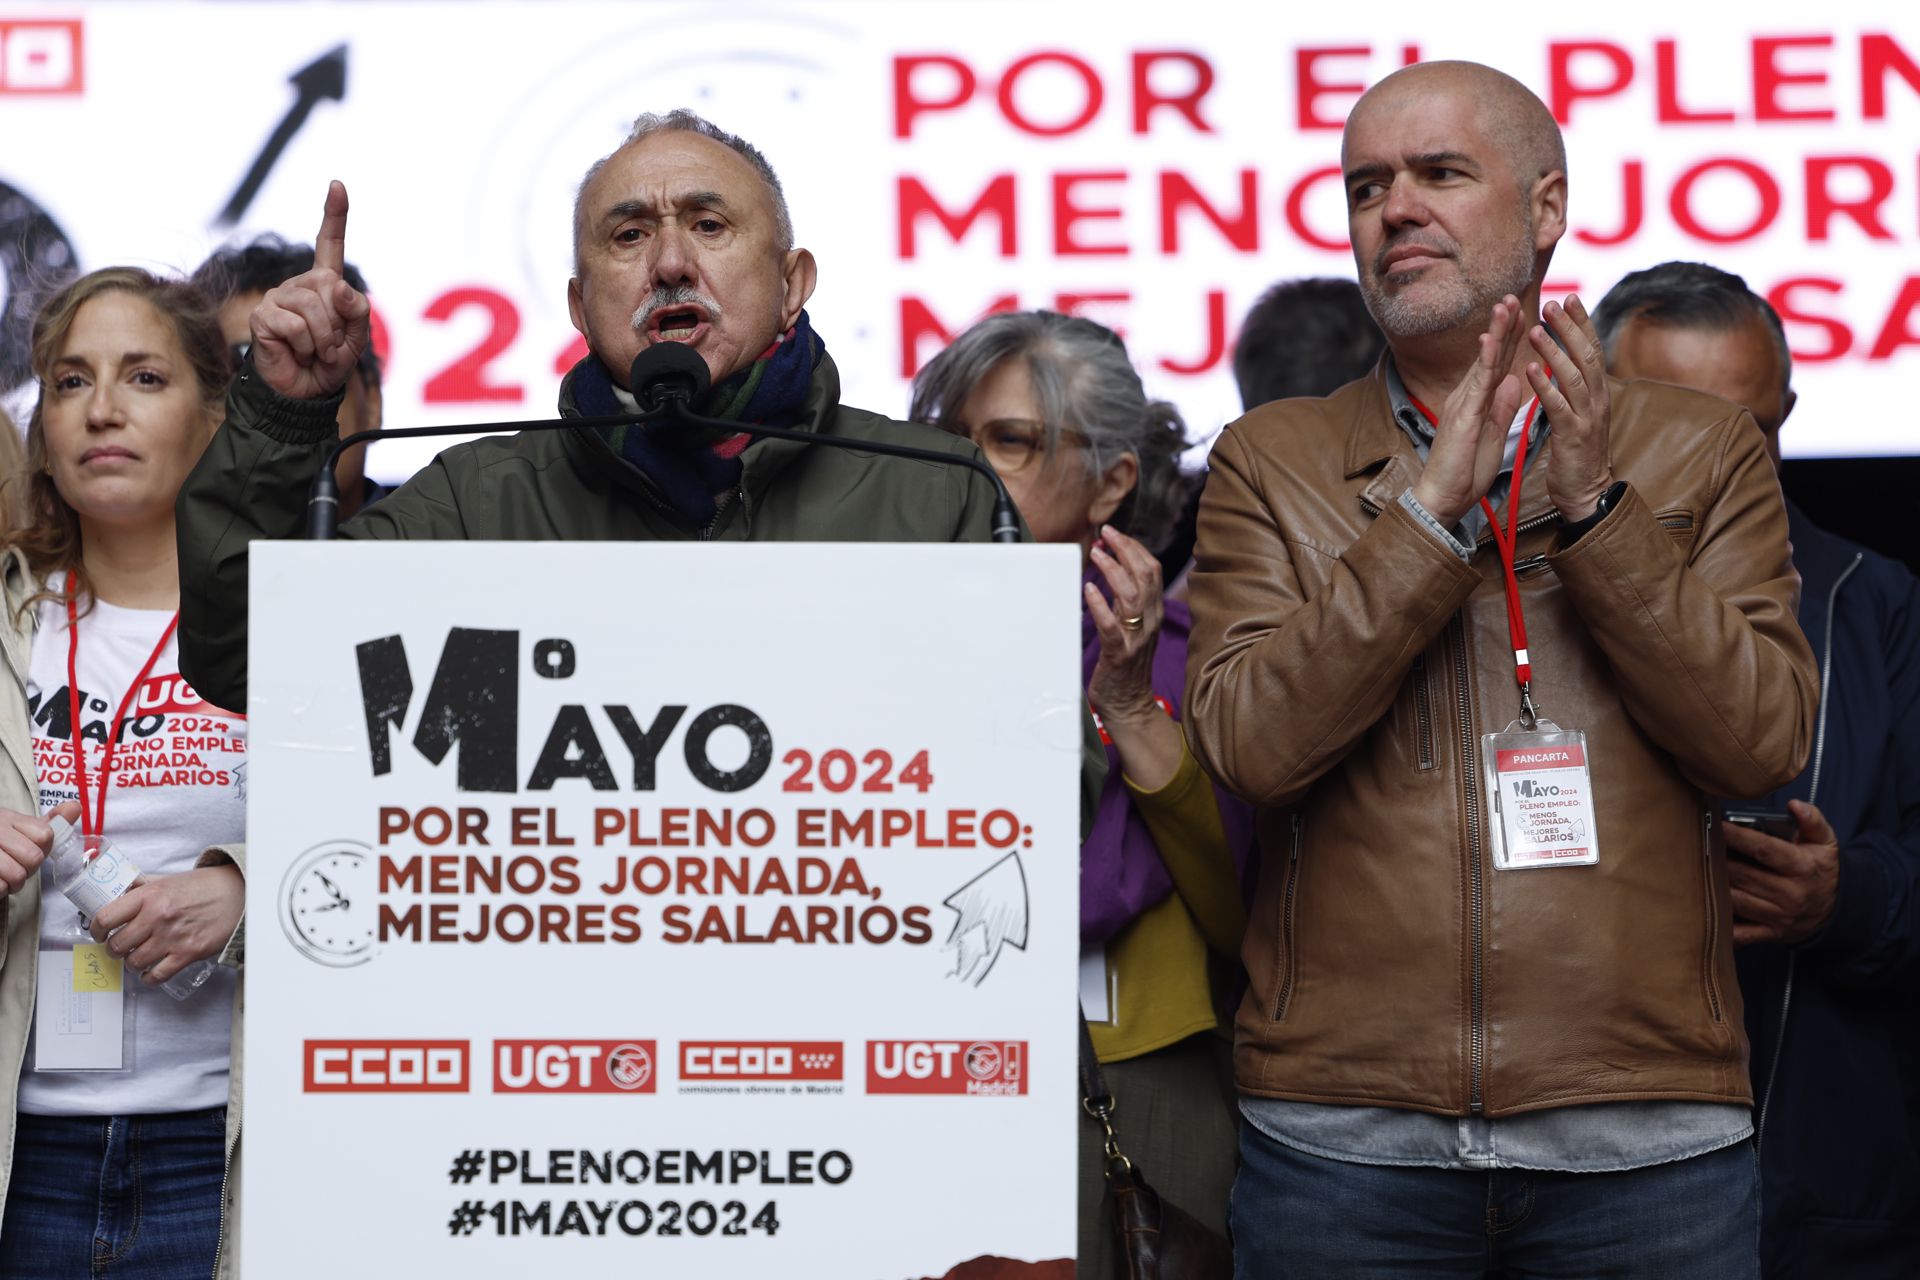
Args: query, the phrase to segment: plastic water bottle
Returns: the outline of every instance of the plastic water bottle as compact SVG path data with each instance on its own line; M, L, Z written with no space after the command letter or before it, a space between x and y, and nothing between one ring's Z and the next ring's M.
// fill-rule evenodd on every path
M134 886L141 878L140 868L119 854L112 844L102 836L83 837L63 817L49 818L54 837L49 856L54 882L65 897L88 919ZM160 987L175 999L184 1001L192 996L212 975L216 966L212 960L204 959L182 969Z

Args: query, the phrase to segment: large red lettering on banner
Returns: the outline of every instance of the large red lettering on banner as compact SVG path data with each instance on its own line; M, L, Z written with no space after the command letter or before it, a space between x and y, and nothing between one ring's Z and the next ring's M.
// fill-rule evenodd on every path
M1000 123L1029 136L1058 139L1091 128L1107 109L1109 78L1089 59L1067 49L1047 49L1021 54L996 75L951 52L900 54L893 58L893 136L912 139L923 118L964 111L979 97L990 97ZM1213 64L1203 53L1187 50L1155 49L1130 52L1126 74L1111 79L1125 85L1130 131L1137 136L1150 134L1159 122L1203 134L1216 132L1201 107L1216 82ZM1055 98L1044 111L1036 105L1050 87Z

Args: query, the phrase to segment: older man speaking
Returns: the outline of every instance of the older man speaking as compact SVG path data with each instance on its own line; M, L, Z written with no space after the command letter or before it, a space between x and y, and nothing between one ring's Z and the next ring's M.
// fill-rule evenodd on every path
M1594 330L1576 298L1540 307L1541 280L1566 224L1567 176L1559 131L1545 106L1512 78L1473 63L1431 63L1396 72L1362 97L1345 127L1343 165L1358 278L1390 348L1373 374L1322 399L1276 401L1239 420L1217 445L1199 519L1187 725L1196 754L1223 784L1261 808L1264 864L1244 956L1252 984L1236 1024L1243 1163L1231 1202L1238 1263L1244 1276L1754 1276L1758 1198L1724 855L1710 797L1758 793L1794 776L1810 750L1815 668L1795 621L1785 515L1760 434L1742 409L1677 388L1608 382Z
M714 384L700 410L710 417L853 438L890 440L961 455L974 447L962 438L841 405L837 370L804 311L818 277L813 255L794 243L791 218L776 173L757 149L690 112L641 116L623 146L590 169L577 197L570 315L591 349L562 382L559 411L565 417L610 415L637 407L625 383L633 356L656 342L685 343L705 360ZM535 540L693 539L817 541L987 541L994 495L988 482L970 470L736 435L718 440L626 427L491 437L447 450L401 489L341 527L343 537ZM230 395L228 420L183 489L179 504L182 670L199 691L221 705L243 707L246 687L247 545L254 538L296 535L307 490L332 439L341 390L371 338L368 301L344 281L347 190L330 186L313 269L269 292L251 317L252 351Z

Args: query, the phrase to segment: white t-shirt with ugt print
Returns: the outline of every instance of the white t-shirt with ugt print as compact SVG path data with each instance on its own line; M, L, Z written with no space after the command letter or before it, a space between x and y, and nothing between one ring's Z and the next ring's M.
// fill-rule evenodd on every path
M176 641L169 639L130 704L115 748L105 807L104 835L149 877L191 871L204 848L245 839L246 718L203 701L179 676ZM184 1003L126 973L124 1070L100 1072L22 1072L19 1110L45 1115L117 1115L197 1110L226 1104L235 971L222 966ZM80 691L80 740L84 745L91 808L97 803L106 743L124 698L174 616L170 611L133 610L96 602L78 617L77 685ZM33 715L32 740L42 812L78 796L68 683L69 629L63 597L37 604L26 694ZM43 872L42 947L70 948L79 915ZM64 575L54 575L48 586L60 591Z

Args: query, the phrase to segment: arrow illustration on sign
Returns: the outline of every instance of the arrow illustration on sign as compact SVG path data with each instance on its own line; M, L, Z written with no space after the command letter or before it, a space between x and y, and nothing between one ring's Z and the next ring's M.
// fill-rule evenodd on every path
M959 916L943 948L956 950L956 968L950 976L980 986L997 961L1002 950L1007 944L1025 951L1028 940L1029 901L1024 869L1017 853L1007 855L944 900L944 904Z
M296 91L296 99L280 121L234 193L215 220L217 227L231 227L238 223L261 189L275 164L318 103L324 100L343 101L346 89L347 47L343 43L294 73L289 79Z

